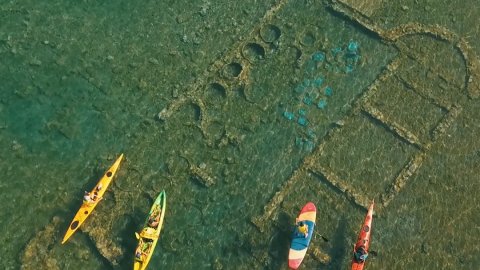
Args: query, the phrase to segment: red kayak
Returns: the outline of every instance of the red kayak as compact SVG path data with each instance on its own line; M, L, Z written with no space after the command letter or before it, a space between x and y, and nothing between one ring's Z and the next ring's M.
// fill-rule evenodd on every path
M374 200L370 205L362 228L360 232L356 243L354 246L352 264L352 270L361 270L364 268L365 262L368 256L368 252L370 243L371 232L371 228L373 217Z

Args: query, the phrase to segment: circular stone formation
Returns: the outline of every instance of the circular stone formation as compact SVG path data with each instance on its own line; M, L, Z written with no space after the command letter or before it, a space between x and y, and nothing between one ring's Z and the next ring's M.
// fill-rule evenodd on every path
M301 57L303 53L302 54L302 50L295 46L292 46L288 48L286 53L287 57L289 60L298 61Z
M260 29L260 36L264 42L265 41L267 43L272 43L279 39L281 35L281 31L278 27L274 25L269 24Z
M226 94L226 89L224 86L217 82L213 82L208 85L205 90L205 102L206 102L210 105L218 104L219 103L223 102L223 99L226 98L227 92Z
M234 62L231 63L226 65L225 65L222 72L224 77L227 78L234 78L238 77L241 73L243 69L242 65L238 63Z
M313 46L316 40L316 38L314 34L312 32L308 31L302 34L300 38L300 43L303 45L308 47Z
M225 132L225 128L224 127L220 121L209 121L209 122L206 127L206 130L210 139L216 142L220 141L222 137Z
M249 43L243 47L242 53L243 57L249 61L250 62L254 62L265 59L265 51L264 47L257 43Z

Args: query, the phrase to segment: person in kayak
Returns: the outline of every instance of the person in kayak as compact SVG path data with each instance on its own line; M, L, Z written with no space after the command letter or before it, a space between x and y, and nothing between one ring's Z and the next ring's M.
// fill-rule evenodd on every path
M135 252L135 258L140 261L143 260L142 256L147 255L149 250L152 243L152 241L148 239L145 240L145 241L142 239L137 247L136 251Z
M297 219L297 228L298 234L305 237L306 239L308 236L308 226L305 222L301 221L299 221L299 223Z
M161 213L161 209L159 208L155 210L154 211L150 217L149 218L148 222L148 226L156 229L159 224Z
M103 187L102 184L99 184L95 189L94 193L93 191L93 197L92 194L89 192L85 191L84 197L83 197L85 202L90 203L96 202L99 197L98 196L98 190L99 192L102 188Z
M135 258L139 260L141 260L142 254L142 252L141 245L139 245L136 250L135 253Z
M359 263L363 263L367 259L368 255L367 251L365 250L365 246L362 245L355 250L354 255L355 260Z
M93 203L95 201L94 198L93 199L90 193L90 192L85 191L84 198L83 196L84 202L91 203Z
M87 203L91 203L98 202L96 201L101 199L102 198L98 197L96 190L93 194L93 195L89 192L85 191L85 194L83 198L85 200L83 201Z

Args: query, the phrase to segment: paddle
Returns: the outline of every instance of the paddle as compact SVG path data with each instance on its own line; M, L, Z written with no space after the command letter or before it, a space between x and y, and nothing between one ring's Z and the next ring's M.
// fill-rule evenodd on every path
M325 242L329 242L329 239L324 236L320 234L320 236Z
M136 232L135 233L136 240L137 238L139 240L140 239L140 235Z

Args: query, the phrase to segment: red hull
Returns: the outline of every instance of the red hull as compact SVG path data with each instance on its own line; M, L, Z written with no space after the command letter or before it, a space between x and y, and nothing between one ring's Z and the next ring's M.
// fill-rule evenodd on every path
M373 214L374 202L372 201L371 205L370 205L362 227L353 250L355 252L359 247L364 246L365 251L368 252L370 243L371 231L371 227L373 218ZM361 270L364 268L365 262L357 262L354 257L352 260L352 270Z

